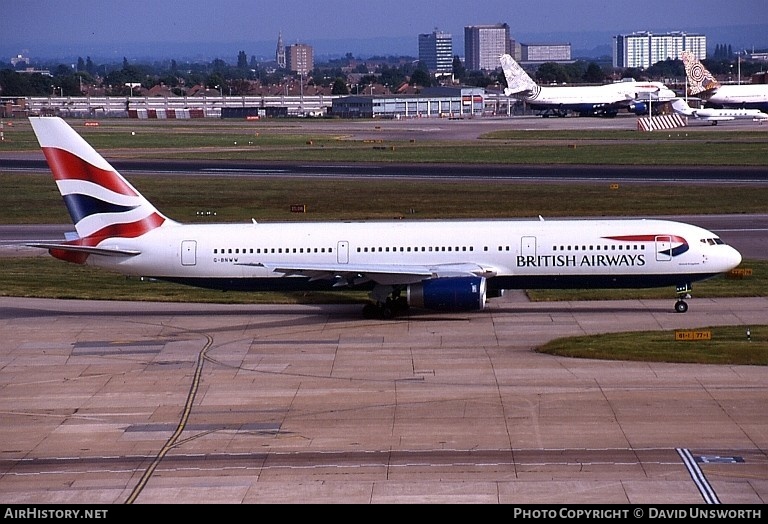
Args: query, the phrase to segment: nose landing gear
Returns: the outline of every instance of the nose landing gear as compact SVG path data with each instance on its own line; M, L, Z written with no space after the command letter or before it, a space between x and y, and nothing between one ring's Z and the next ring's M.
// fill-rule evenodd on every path
M692 291L692 287L690 283L686 283L682 284L677 284L676 289L677 300L674 307L677 313L683 313L687 312L688 308L688 303L683 299L691 298L690 292Z

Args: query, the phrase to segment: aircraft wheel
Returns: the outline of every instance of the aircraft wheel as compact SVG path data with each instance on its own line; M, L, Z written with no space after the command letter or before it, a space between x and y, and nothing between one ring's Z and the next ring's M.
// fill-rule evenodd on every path
M379 308L375 305L371 303L366 303L363 308L363 316L367 319L371 319L378 318L379 314Z
M687 312L688 308L688 304L684 301L680 300L676 302L675 307L675 311L679 313L683 313Z

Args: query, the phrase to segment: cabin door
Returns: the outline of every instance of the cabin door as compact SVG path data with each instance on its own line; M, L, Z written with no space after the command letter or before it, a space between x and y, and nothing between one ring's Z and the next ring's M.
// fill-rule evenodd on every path
M347 264L349 261L349 245L348 241L339 241L337 244L337 262L341 264Z
M656 246L656 261L668 261L672 260L672 241L671 236L658 236L655 238Z
M521 243L520 254L523 256L536 256L536 237L530 236L525 236L521 238Z
M186 240L181 242L181 264L184 266L192 266L196 265L196 241L192 240Z

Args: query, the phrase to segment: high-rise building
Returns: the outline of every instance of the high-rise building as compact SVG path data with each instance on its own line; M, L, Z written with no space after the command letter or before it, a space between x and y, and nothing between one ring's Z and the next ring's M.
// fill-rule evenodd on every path
M467 70L494 70L500 67L499 59L502 54L509 54L511 49L510 36L510 27L505 23L490 25L465 26L465 66Z
M566 62L571 60L571 43L565 43L563 44L521 44L521 62Z
M281 32L280 32L278 37L276 53L276 57L277 67L284 69L286 68L286 49L284 45Z
M435 30L432 34L419 34L418 38L419 60L425 64L431 73L452 73L453 61L452 34Z
M699 60L706 59L706 36L702 34L690 34L683 32L675 32L660 34L655 34L648 32L637 32L630 34L618 35L614 37L613 66L619 68L638 68L645 69L658 62L669 59L673 60L679 59L683 51L691 51Z
M286 46L286 68L290 71L306 75L314 68L313 56L313 49L311 46L304 44L294 44L292 45Z

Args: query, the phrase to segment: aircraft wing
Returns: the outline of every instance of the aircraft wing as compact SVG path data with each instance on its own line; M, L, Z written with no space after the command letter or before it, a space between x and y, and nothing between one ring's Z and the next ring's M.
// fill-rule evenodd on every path
M383 285L410 284L433 278L465 276L475 276L490 277L495 276L497 272L494 268L484 267L478 264L443 264L431 266L421 265L386 264L284 264L258 263L256 264L241 264L268 268L274 272L283 273L287 276L303 276L308 277L312 280L336 280L334 286L357 285L371 281Z

